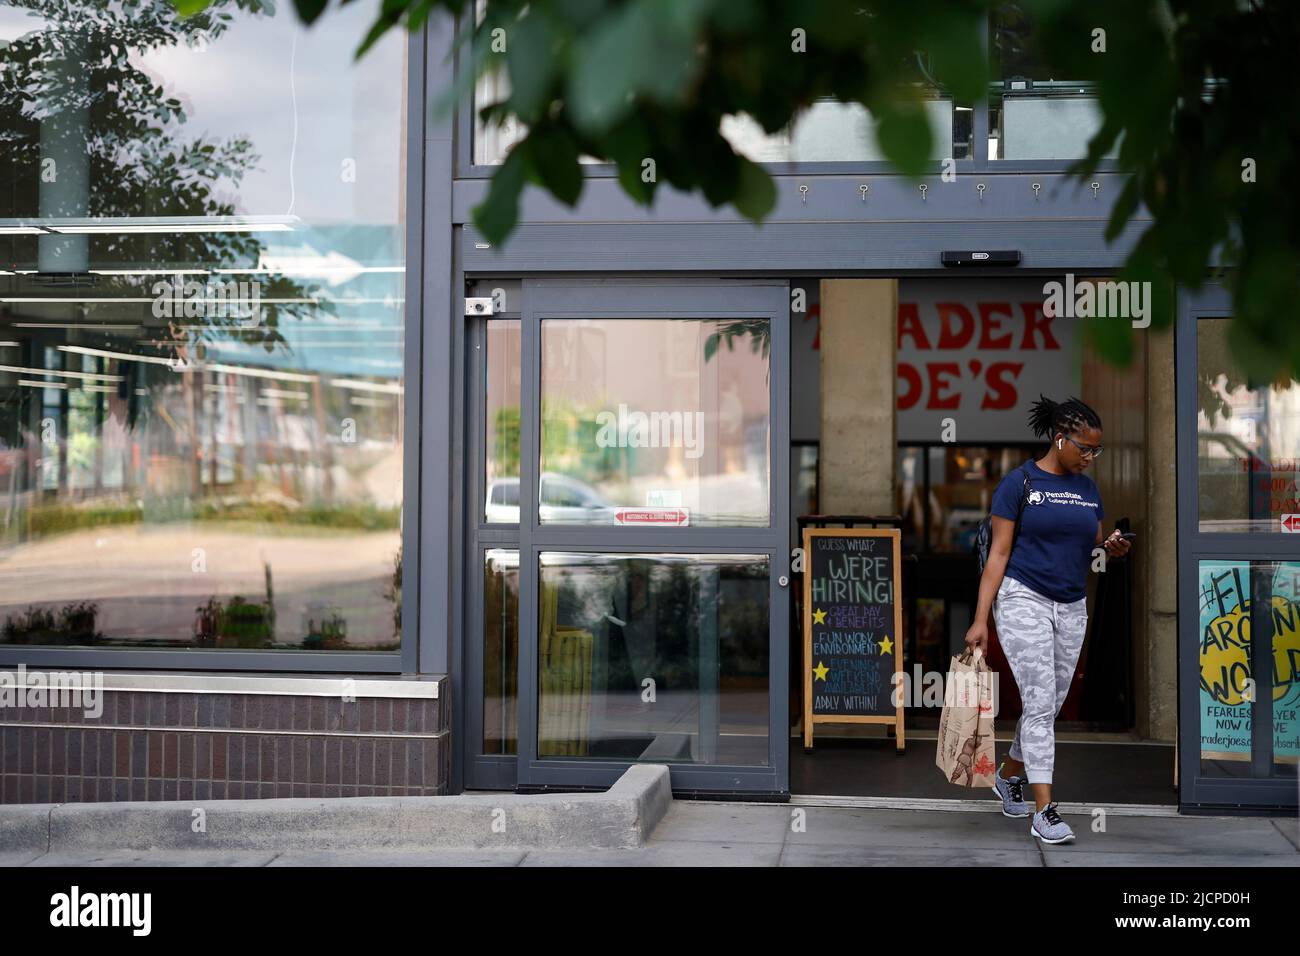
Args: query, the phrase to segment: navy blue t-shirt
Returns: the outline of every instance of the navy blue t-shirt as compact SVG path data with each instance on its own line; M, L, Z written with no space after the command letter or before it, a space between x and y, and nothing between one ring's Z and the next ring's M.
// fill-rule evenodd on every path
M1082 474L1052 475L1030 461L1006 475L994 491L991 514L1015 521L1026 473L1030 480L1020 528L1005 574L1058 603L1070 603L1083 598L1098 527L1104 516L1098 489L1091 478Z

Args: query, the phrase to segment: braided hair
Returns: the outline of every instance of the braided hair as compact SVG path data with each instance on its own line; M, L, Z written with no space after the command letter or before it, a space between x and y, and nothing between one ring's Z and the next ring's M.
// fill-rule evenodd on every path
M1087 427L1102 429L1101 417L1090 407L1075 396L1064 402L1058 403L1040 394L1040 399L1030 405L1028 424L1036 436L1049 439L1058 432L1068 435L1076 430Z

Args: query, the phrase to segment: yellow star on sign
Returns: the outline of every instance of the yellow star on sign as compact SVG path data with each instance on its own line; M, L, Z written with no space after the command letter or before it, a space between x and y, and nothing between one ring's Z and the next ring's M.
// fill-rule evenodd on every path
M816 624L824 624L827 612L824 610L818 609L813 612L813 622Z
M829 671L822 662L819 661L816 668L814 668L814 674L816 679L824 681Z
M893 646L891 639L886 635L881 642L881 654L888 654L892 652Z

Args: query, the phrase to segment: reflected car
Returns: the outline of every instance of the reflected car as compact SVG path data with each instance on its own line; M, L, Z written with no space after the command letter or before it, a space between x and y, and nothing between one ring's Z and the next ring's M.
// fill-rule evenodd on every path
M615 507L594 488L579 480L558 473L546 472L541 475L539 494L539 518L542 523L571 524L612 524ZM515 476L490 481L487 490L486 520L490 523L519 523L519 479Z

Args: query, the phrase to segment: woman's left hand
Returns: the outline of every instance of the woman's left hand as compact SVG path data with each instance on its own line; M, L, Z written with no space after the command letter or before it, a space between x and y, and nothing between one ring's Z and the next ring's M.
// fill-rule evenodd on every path
M1116 530L1103 542L1103 546L1108 556L1114 558L1124 557L1128 554L1131 548L1131 541L1127 539L1122 538L1120 530Z

